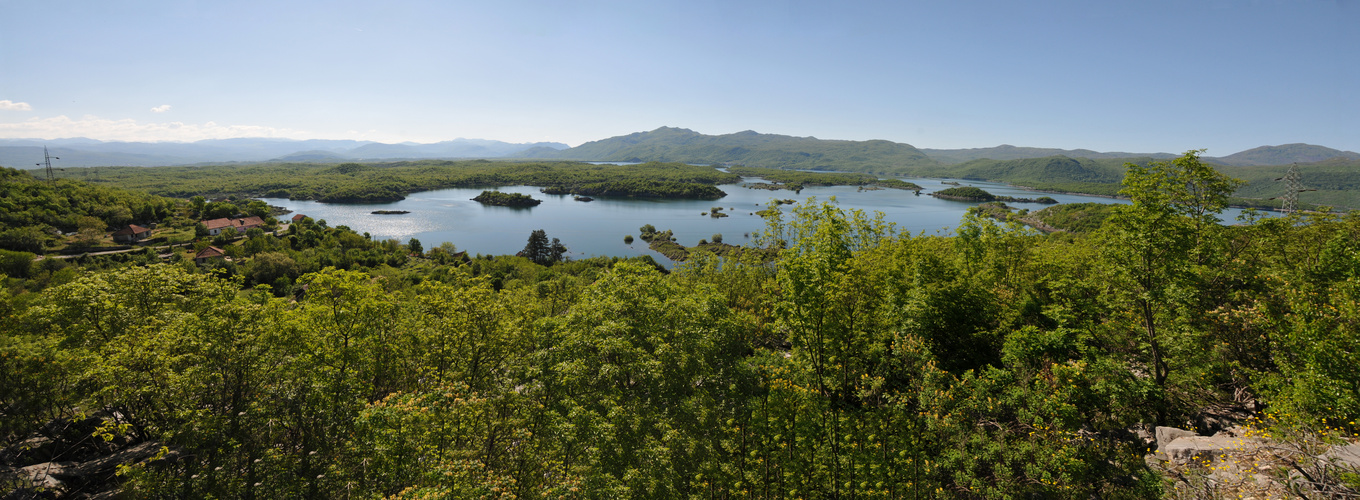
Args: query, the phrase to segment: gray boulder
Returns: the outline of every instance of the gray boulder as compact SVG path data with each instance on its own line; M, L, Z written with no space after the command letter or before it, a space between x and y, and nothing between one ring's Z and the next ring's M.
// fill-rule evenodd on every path
M1183 464L1197 460L1212 461L1229 452L1252 449L1261 446L1261 441L1256 439L1236 437L1221 433L1211 437L1191 435L1177 438L1164 445L1161 449L1172 461Z
M1326 453L1321 458L1327 462L1345 467L1360 468L1360 444L1351 444L1344 446L1337 446L1332 448Z
M1165 451L1166 445L1179 438L1185 437L1196 436L1194 432L1177 428L1160 426L1155 428L1155 438L1158 451Z
M58 454L58 442L48 437L35 435L16 444L0 453L0 462L22 467L35 464L49 462L56 458Z
M34 488L40 488L51 491L60 491L66 489L66 483L58 477L66 475L72 463L48 462L28 466L19 469L18 474L21 480L26 482Z

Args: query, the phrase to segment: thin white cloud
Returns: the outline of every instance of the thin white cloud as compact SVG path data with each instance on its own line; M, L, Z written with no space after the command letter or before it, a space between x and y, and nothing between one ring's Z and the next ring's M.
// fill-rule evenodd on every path
M31 107L28 103L22 102L13 102L9 100L0 100L0 110L15 111L31 111Z
M150 111L157 113L163 113L171 109L171 105L167 104L164 104L159 106L151 108Z
M201 124L187 124L182 122L140 123L132 119L111 120L88 115L75 120L63 115L49 118L36 118L14 123L0 123L0 138L41 138L46 139L83 137L101 140L154 142L162 141L190 142L199 140L253 137L286 138L312 138L312 134L305 131L253 125L220 125L212 121Z

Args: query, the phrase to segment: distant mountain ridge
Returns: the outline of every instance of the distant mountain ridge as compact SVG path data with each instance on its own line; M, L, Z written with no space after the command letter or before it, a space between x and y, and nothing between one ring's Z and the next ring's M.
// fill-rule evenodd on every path
M187 143L102 141L85 138L53 139L0 139L0 165L29 170L41 162L44 145L61 160L54 162L55 167L124 166L157 166L231 162L333 162L414 159L494 158L556 159L590 161L674 161L692 163L737 163L751 166L815 170L835 170L913 175L941 172L940 167L967 165L966 170L975 171L978 165L968 165L979 160L1006 161L1059 157L1098 160L1163 160L1180 156L1168 153L1099 152L1087 149L1071 149L1020 147L1007 144L988 148L952 149L919 149L911 145L884 140L830 140L746 131L720 135L706 135L685 128L661 127L654 130L601 139L572 148L557 142L516 143L479 139L458 139L425 144L408 142L395 144L349 140L300 140L269 138L250 138L207 140ZM1204 157L1204 161L1227 166L1243 167L1360 160L1360 153L1300 143L1255 148L1222 157ZM1008 167L990 164L983 171ZM1060 171L1077 172L1075 166ZM1026 164L1023 171L1037 166Z
M61 160L53 163L57 167L123 166L158 166L229 162L294 161L326 161L455 158L490 158L516 154L532 148L565 149L568 145L554 142L518 143L478 139L457 139L429 144L408 143L387 144L370 141L338 140L302 140L262 138L207 140L186 143L166 142L108 142L85 138L48 140L34 139L0 139L0 165L23 169L32 168L41 160L44 145Z
M902 172L914 167L933 166L938 163L911 145L883 140L855 141L818 139L814 137L797 137L748 131L719 135L705 135L684 128L661 127L652 131L629 134L586 143L576 147L558 151L531 149L520 155L524 157L592 161L644 162L653 161L696 163L737 163L749 166L817 170L838 170L885 173Z
M944 164L958 164L980 159L1006 160L1030 159L1057 156L1073 158L1103 159L1118 158L1138 158L1171 159L1180 155L1164 153L1099 152L1087 149L1079 149L1071 150L1052 148L1019 147L1005 144L996 147L960 149L920 149L928 156Z
M1262 146L1219 158L1209 158L1208 160L1217 163L1230 166L1257 166L1280 165L1295 163L1315 163L1333 159L1354 160L1360 160L1360 153L1338 150L1322 146L1299 143L1293 143L1276 146Z
M1180 154L1159 153L1099 152L1086 149L1069 150L1053 148L1018 147L1004 144L999 146L988 148L954 149L920 149L927 155L943 164L960 164L982 159L997 160L1011 160L1032 159L1058 156L1093 159L1146 158L1161 160L1176 158ZM1293 163L1314 163L1336 158L1348 160L1360 160L1360 153L1301 143L1294 143L1276 146L1262 146L1222 157L1202 157L1203 161L1228 166L1254 166L1281 165Z

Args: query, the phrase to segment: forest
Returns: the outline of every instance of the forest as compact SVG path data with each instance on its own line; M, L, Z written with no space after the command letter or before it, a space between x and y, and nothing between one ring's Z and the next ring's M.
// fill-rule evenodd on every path
M1246 490L1206 489L1215 464L1195 462L1173 470L1151 451L1154 426L1175 426L1206 434L1242 425L1281 443L1346 444L1360 426L1360 215L1313 212L1219 224L1215 218L1238 184L1189 154L1171 161L1128 166L1121 190L1133 203L1113 207L1086 230L1048 234L970 213L950 236L904 234L877 215L812 200L768 211L766 230L751 244L764 250L721 259L691 247L690 261L669 272L646 259L533 260L514 256L469 256L449 244L427 249L418 241L381 241L312 219L222 242L234 259L195 263L186 250L162 260L153 252L7 262L0 342L0 485L41 494L20 472L48 460L15 448L19 442L39 443L75 462L119 450L144 449L146 456L99 477L67 478L62 494L116 487L137 498L1155 498L1204 489L1206 497L1234 496ZM1303 481L1286 466L1262 471L1301 496L1360 490L1355 470L1318 476L1319 464L1298 457L1292 466L1317 480ZM548 235L535 231L525 249L544 248ZM198 210L180 201L174 211Z

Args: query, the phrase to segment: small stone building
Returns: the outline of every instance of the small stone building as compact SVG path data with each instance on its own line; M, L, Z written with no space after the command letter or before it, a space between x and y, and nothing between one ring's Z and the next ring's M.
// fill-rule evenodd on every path
M194 257L195 263L200 264L213 259L225 259L225 253L219 248L212 246L208 246L197 253Z
M128 243L133 243L147 238L151 236L153 230L137 225L130 225L111 234L115 242Z

